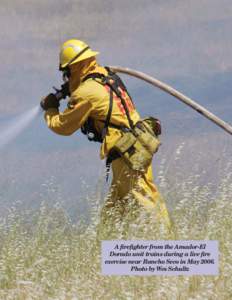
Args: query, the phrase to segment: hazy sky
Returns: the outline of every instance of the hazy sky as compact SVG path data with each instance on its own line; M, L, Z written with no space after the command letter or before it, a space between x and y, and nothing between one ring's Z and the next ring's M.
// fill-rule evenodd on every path
M179 76L184 77L191 77L193 81L197 78L204 78L215 73L231 70L232 64L231 54L232 50L231 30L232 26L232 4L230 0L168 0L164 1L154 0L120 0L116 1L106 0L93 1L89 0L82 1L72 0L57 1L53 0L14 0L8 1L2 0L0 8L0 24L1 28L0 37L1 41L0 54L2 59L1 72L1 80L4 87L1 92L2 99L7 98L7 104L2 102L0 106L0 113L16 111L26 108L30 104L36 103L41 95L47 91L53 82L57 80L58 54L60 44L69 38L75 37L85 40L93 48L101 52L99 59L104 64L120 65L136 68L154 75L162 79L172 79Z
M84 39L94 50L100 51L99 60L103 65L119 65L134 68L154 76L171 84L208 107L215 113L232 123L231 111L232 75L232 4L231 0L115 0L86 0L82 1L74 0L13 0L9 1L1 0L0 11L0 36L1 78L0 127L7 120L39 103L41 97L50 92L52 86L61 84L61 76L58 71L58 57L60 44L70 38ZM57 136L47 129L42 118L38 121L12 144L0 154L1 174L0 186L11 192L11 182L18 182L18 187L26 189L26 181L34 181L34 187L41 184L56 173L61 172L59 180L64 182L68 175L67 164L77 177L91 173L92 178L97 176L96 168L101 166L98 160L98 145L90 145L80 134L65 138ZM182 133L187 130L189 138L201 135L208 130L213 130L221 136L225 133L176 101L137 80L124 77L139 109L144 114L152 114L161 116L164 123L165 131L169 136L163 143L164 153L171 133L176 133L172 136L173 148L177 147ZM26 157L30 157L30 164L25 162L23 168L17 162L24 161ZM20 187L20 174L24 178L22 186ZM97 163L93 169L89 161ZM84 166L92 171L83 172ZM213 142L211 134L208 145ZM85 159L88 155L92 160Z

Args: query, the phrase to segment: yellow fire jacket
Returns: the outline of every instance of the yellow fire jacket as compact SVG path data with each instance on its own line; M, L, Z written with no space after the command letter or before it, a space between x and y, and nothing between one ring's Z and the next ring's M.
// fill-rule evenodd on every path
M101 121L105 121L109 109L110 97L109 87L102 84L100 80L87 79L86 81L82 81L82 79L91 73L100 73L107 75L106 69L97 65L95 60L87 70L82 69L82 75L79 80L77 80L75 85L75 72L70 79L70 86L71 96L67 108L64 112L59 112L59 110L53 108L46 111L45 114L45 119L49 128L56 133L62 135L71 135L82 126L90 116L94 121L94 125L98 132L101 132L105 124ZM128 120L124 109L120 99L113 93L113 107L110 122L116 125L123 125L129 127ZM100 156L103 160L115 144L115 143L121 136L120 130L115 128L109 127L106 135L101 146ZM135 123L139 120L140 116L134 107L128 95L124 92L123 96L127 104L130 114L131 119Z

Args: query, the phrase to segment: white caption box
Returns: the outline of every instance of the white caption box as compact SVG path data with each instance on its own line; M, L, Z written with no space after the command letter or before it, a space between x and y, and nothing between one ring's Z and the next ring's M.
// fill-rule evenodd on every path
M212 240L182 240L178 241L170 240L151 241L135 240L114 240L110 241L102 241L102 275L138 275L142 276L149 275L218 275L218 241Z

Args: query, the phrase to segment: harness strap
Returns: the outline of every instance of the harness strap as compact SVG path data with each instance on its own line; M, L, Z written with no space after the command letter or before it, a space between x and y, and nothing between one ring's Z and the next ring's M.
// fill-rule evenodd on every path
M108 182L108 181L110 170L111 163L115 160L121 157L120 154L112 149L109 154L106 160L106 182Z
M129 98L134 107L134 105L133 101L120 77L118 76L107 67L104 68L107 70L109 76L106 76L100 73L92 73L87 75L82 81L83 82L91 78L91 79L95 80L96 79L101 79L102 83L103 84L108 85L110 89L109 108L107 114L106 120L99 120L103 122L104 122L104 127L102 131L101 137L102 137L101 141L102 141L107 133L108 127L112 127L123 131L133 130L134 125L132 120L130 117L129 109L128 108L125 100L122 96L120 89L119 91L119 87L124 91L125 91ZM119 99L120 99L126 114L130 128L125 127L127 126L122 126L111 123L110 121L112 113L113 105L113 94L114 92ZM115 151L111 150L106 160L106 181L108 181L109 174L111 162L121 157L119 153Z
M118 98L120 98L122 104L126 113L126 114L129 124L130 127L132 130L134 125L133 122L130 117L129 111L124 98L123 98L119 89L118 90L117 79L112 83L110 81L106 76L106 83L110 88L110 89L114 91L115 95L116 94Z
M109 67L105 66L105 68L107 71L109 75L116 76L119 83L119 84L125 92L126 92L130 99L134 107L135 107L134 103L131 96L130 95L125 85L119 76L117 76L117 74L112 71Z
M88 74L85 78L84 76L84 79L81 81L84 82L89 79L91 78L92 79L97 79L95 78L103 79L105 76L103 74L99 73L92 73Z
M110 124L111 114L112 116L113 102L113 92L111 88L110 90L110 96L109 107L106 119L104 123L105 123L104 126L104 127L102 131L102 138L103 140L106 134L107 134L107 130Z
M105 84L110 87L110 91L113 91L117 96L120 99L125 111L129 124L130 128L133 129L134 124L130 117L129 111L124 98L122 96L120 91L118 87L121 87L127 94L131 101L134 107L134 104L124 84L120 78L119 76L118 76L107 67L105 67L105 68L110 76L106 76L100 73L92 73L87 75L82 81L83 82L91 78L95 80L96 78L101 79L103 84ZM106 121L109 117L108 123L109 122L112 112L112 107L108 112ZM110 107L113 103L113 101L112 100L112 104L110 103ZM111 103L111 95L110 97L110 101ZM113 79L113 83L111 82ZM110 116L109 114L110 111ZM107 130L107 125L106 128Z

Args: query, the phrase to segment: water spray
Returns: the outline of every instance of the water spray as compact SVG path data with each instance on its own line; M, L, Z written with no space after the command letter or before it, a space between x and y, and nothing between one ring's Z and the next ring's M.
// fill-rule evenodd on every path
M110 66L110 68L113 72L117 72L124 73L131 76L138 78L151 84L168 93L192 108L202 115L210 120L230 134L232 135L232 126L219 118L215 115L199 104L170 86L146 74L132 69L115 66ZM37 106L19 116L14 119L11 123L5 130L3 128L0 138L0 149L6 145L19 135L32 121L39 114L41 110L39 106ZM69 85L68 81L61 85L60 89L55 88L55 95L58 101L60 101L68 96L70 96L69 91Z
M13 120L11 122L7 127L7 128L1 130L0 143L0 149L2 148L9 143L19 135L23 130L27 128L34 119L38 116L41 111L41 109L37 104L37 106L33 108L18 116Z
M16 117L7 127L1 130L0 143L0 149L2 148L16 138L21 132L25 130L36 117L37 116L42 112L41 108L38 104L37 106ZM54 94L56 97L58 101L65 99L68 95L69 97L69 91L68 82L66 82L60 87L62 88L58 89L54 87L55 92Z

